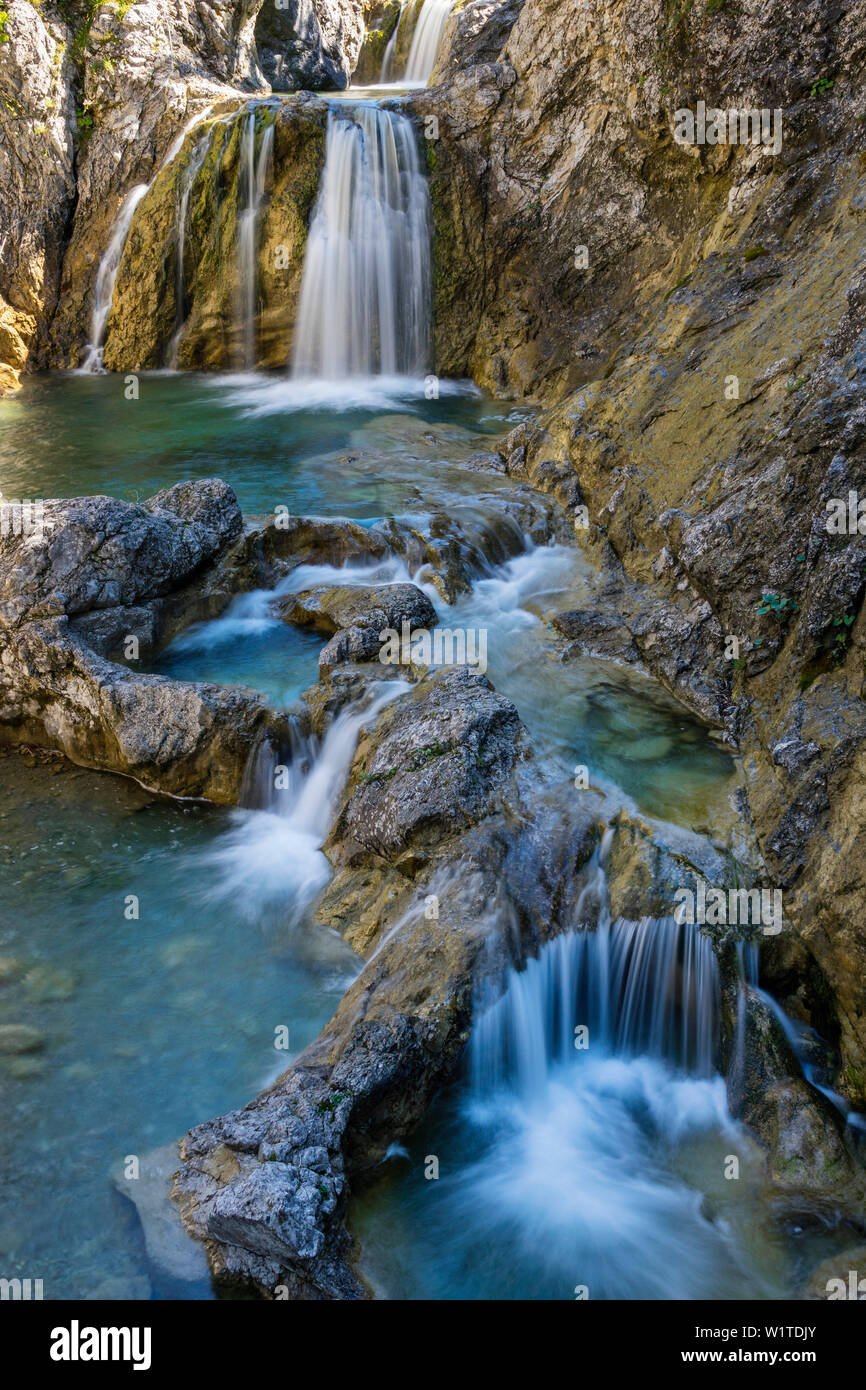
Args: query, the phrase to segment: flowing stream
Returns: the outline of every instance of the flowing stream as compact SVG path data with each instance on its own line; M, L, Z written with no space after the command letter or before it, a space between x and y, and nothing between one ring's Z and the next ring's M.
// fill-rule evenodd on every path
M319 1032L360 963L336 935L316 924L315 903L331 872L322 847L362 729L409 686L389 679L343 710L320 740L304 734L297 701L316 678L320 638L281 623L273 600L311 584L419 583L449 626L484 631L487 676L517 706L548 776L565 781L584 763L615 806L709 835L718 847L736 849L732 798L742 780L733 758L653 681L616 663L563 656L550 617L594 602L596 573L573 545L539 544L501 516L509 480L460 467L526 414L488 401L468 383L442 383L441 399L428 400L423 378L430 365L430 204L411 121L368 102L331 104L325 166L308 236L291 373L255 376L257 225L273 157L273 125L242 109L236 272L244 373L233 378L149 374L133 415L104 375L33 378L17 398L0 401L0 482L5 495L118 494L137 502L182 478L221 475L236 488L245 513L271 515L276 507L370 524L395 515L419 531L459 523L470 563L472 590L446 605L426 568L397 553L372 565L302 566L277 588L238 596L219 619L192 627L154 660L152 669L181 678L254 686L287 715L288 743L256 749L235 811L168 802L124 781L13 754L0 758L0 864L5 869L0 942L0 1020L38 1029L40 1049L1 1062L10 1095L1 1144L15 1204L0 1231L4 1268L45 1279L56 1297L210 1297L200 1263L155 1255L136 1216L147 1202L124 1186L123 1163L173 1142L190 1126L247 1101ZM479 1001L463 1078L437 1101L420 1133L391 1155L351 1208L367 1277L386 1297L757 1298L791 1295L797 1259L764 1210L760 1154L729 1114L717 1062L720 981L708 940L672 918L610 921L606 872L610 831L589 863L571 929L517 964ZM135 210L148 188L128 194L99 267L87 367L98 373L113 286ZM427 81L451 5L424 0L405 76ZM195 145L177 190L177 347L183 320L183 246L190 193L208 136ZM724 1181L725 1156L740 1156L741 1181ZM289 1050L273 1043L288 1028Z

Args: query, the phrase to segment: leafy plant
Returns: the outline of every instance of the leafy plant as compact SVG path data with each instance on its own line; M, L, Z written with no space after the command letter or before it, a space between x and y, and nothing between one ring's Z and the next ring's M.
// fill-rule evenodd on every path
M10 13L3 8L0 12L0 43L5 43L10 42L10 36L8 32L8 22L10 18Z
M855 620L855 614L848 614L831 619L827 626L829 630L828 635L833 638L833 648L835 659L840 662L844 659L851 636L851 629Z
M824 77L816 80L812 85L809 95L813 99L830 91L834 85L834 80Z
M799 610L799 606L793 599L770 592L765 592L762 596L760 603L756 606L754 611L758 617L772 616L780 623L786 623L793 613Z

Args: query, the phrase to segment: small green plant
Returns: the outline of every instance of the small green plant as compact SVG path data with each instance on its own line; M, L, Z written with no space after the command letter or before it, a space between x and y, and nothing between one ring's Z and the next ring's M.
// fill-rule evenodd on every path
M809 95L813 99L830 91L834 85L834 80L824 77L818 79L812 84Z
M755 245L746 249L743 258L747 264L757 259L770 254L762 245Z
M76 112L76 121L80 133L84 134L90 131L93 126L93 115L89 108L85 107L79 107Z
M335 1110L342 1100L346 1098L346 1093L336 1091L330 1096L317 1102L315 1108L317 1112L322 1113L328 1112L333 1115Z
M714 16L722 11L728 6L729 0L707 0L706 7L706 14L709 16Z
M829 630L828 635L833 638L832 648L834 653L835 659L839 662L843 661L851 638L851 629L855 620L855 614L847 614L842 616L831 619L827 626Z
M5 43L10 42L10 36L8 30L8 22L10 18L10 13L3 8L0 12L0 43Z
M793 599L770 592L765 592L762 596L760 603L756 606L754 611L758 617L772 616L781 624L787 622L793 613L799 610L799 606Z

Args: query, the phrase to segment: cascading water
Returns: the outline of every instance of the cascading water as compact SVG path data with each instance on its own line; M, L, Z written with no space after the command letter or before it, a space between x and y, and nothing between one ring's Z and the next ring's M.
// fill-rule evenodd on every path
M405 7L401 10L397 21L390 37L384 53L379 79L380 86L391 83L391 72L401 21Z
M394 72L394 59L398 43L402 35L404 24L409 16L410 6L404 3L385 50L379 77L379 85L427 85L432 75L448 19L454 6L454 0L425 0L416 21L406 65L401 76Z
M513 1085L527 1098L542 1093L550 1073L574 1059L576 1026L587 1027L590 1047L617 1057L651 1057L698 1077L711 1077L718 1018L718 975L712 946L692 927L678 926L673 918L643 919L638 923L623 920L555 938L522 972L514 972L501 999L481 1016L472 1036L471 1055L475 1090L480 1097L499 1085Z
M137 207L153 185L153 178L150 183L137 185L126 195L112 229L108 245L99 265L94 291L94 302L91 320L91 341L85 348L81 371L101 373L105 330L110 312L115 284L127 239ZM190 131L208 116L212 108L210 104L187 122L168 150L157 172L161 172L174 161Z
M292 370L294 378L335 381L375 376L422 376L427 366L430 338L430 221L428 188L421 170L413 126L405 116L365 104L347 110L333 107L329 115L325 167L309 233L295 337Z
M238 213L238 287L242 364L248 371L255 367L255 328L256 264L258 244L258 225L273 154L274 128L272 121L267 121L256 149L257 109L253 108L246 114L242 138L237 196L245 200L243 209Z
M94 291L94 299L91 322L91 342L87 345L81 370L91 372L103 371L102 363L105 329L111 307L114 287L125 245L136 209L150 188L149 183L135 186L126 196L112 230L108 245L99 265Z
M426 86L432 74L445 28L453 6L453 0L425 0L414 33L405 73L405 82L410 83L419 83Z
M235 823L209 858L217 874L213 895L240 904L251 920L258 920L276 908L284 920L297 920L328 881L330 869L321 847L330 825L337 797L348 772L360 730L393 700L410 688L404 681L386 681L376 687L373 695L343 711L335 720L320 743L293 730L289 750L279 751L270 743L263 743L254 755L244 783L243 799L247 808L235 812Z
M205 161L211 142L212 131L208 131L196 144L181 180L175 223L175 330L169 348L169 364L172 369L177 369L179 348L186 317L185 251L187 218L192 189Z
M753 1258L749 1213L725 1206L749 1185L724 1183L725 1155L737 1153L748 1176L750 1142L728 1113L724 1081L713 1069L719 1011L719 979L714 951L699 930L670 918L609 922L604 864L609 835L589 865L574 916L598 923L549 941L522 970L510 970L501 996L479 1016L470 1039L468 1084L432 1115L419 1152L438 1154L442 1168L432 1197L407 1175L399 1189L400 1225L388 1228L388 1252L368 1248L367 1276L386 1293L393 1278L405 1297L495 1298L688 1299L773 1296L777 1272ZM369 1243L388 1217L378 1208L359 1215L362 1240Z

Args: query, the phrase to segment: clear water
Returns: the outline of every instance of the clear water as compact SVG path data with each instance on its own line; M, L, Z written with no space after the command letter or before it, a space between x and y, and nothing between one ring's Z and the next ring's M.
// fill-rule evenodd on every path
M23 963L0 989L1 1021L32 1024L45 1036L44 1050L0 1063L8 1096L1 1163L11 1185L0 1228L0 1256L9 1273L46 1279L46 1296L97 1296L107 1285L137 1298L165 1294L144 1253L138 1223L110 1181L126 1155L149 1153L198 1122L249 1100L288 1060L273 1049L274 1028L289 1025L293 1053L316 1035L358 964L337 938L313 926L306 889L323 867L314 842L301 844L293 817L167 804L114 777L24 768L15 755L0 760L0 853L6 874L0 952ZM721 1297L747 1267L746 1289L758 1294L778 1276L771 1241L745 1259L739 1234L706 1233L701 1203L726 1202L717 1180L717 1156L730 1139L717 1083L671 1078L658 1060L628 1076L609 1058L595 1057L579 1090L570 1075L551 1074L533 1105L505 1090L485 1103L458 1090L442 1102L411 1146L412 1162L389 1161L384 1185L355 1208L369 1277L387 1294L441 1297L569 1297L590 1263L604 1296L632 1297L659 1286L631 1269L643 1242L663 1242L671 1224L688 1232L686 1267L665 1286L676 1297ZM434 402L398 380L308 391L286 378L164 375L141 376L139 401L124 400L122 378L69 375L31 380L20 397L0 403L0 489L7 498L104 492L141 499L184 477L217 475L232 483L247 514L289 509L360 519L459 507L506 484L453 467L521 417L472 392L450 391ZM486 576L450 610L430 592L448 625L486 628L490 679L516 702L544 758L565 777L582 762L594 781L613 783L647 813L724 833L737 771L731 759L653 683L607 662L561 662L550 615L592 600L592 573L576 551L552 545L528 551ZM191 630L160 656L156 669L183 677L253 685L277 704L290 704L315 678L319 637L294 631L268 614L268 595L245 595L221 619ZM623 1207L606 1237L586 1203L619 1152ZM342 742L323 763L326 800L346 765ZM426 1183L418 1155L443 1159L444 1178ZM140 921L123 919L127 895L140 896ZM499 1188L472 1206L482 1172ZM627 1233L619 1258L610 1263L613 1244ZM204 1279L187 1296L209 1297Z
M341 389L252 374L226 377L164 373L140 374L138 400L126 400L122 375L52 374L27 378L19 395L0 400L0 492L8 499L106 494L138 501L183 479L218 475L233 485L245 514L269 514L280 504L298 513L338 515L364 520L412 508L422 488L426 497L446 503L453 495L473 496L479 489L478 476L449 467L449 458L461 459L485 446L485 437L499 436L527 414L487 400L472 388L442 384L440 400L426 400L423 386L399 380L358 382ZM501 486L493 477L483 487Z
M129 781L79 770L26 769L14 753L0 759L0 957L18 964L0 990L0 1024L26 1024L40 1031L41 1051L0 1059L4 1122L0 1134L0 1169L5 1180L0 1231L0 1262L4 1275L44 1279L46 1298L150 1297L161 1292L146 1258L134 1209L112 1186L127 1156L138 1155L145 1177L151 1151L180 1137L189 1126L246 1102L317 1035L358 966L339 938L308 922L291 932L272 917L252 922L239 904L213 893L212 850L230 827L232 812L156 800ZM275 1028L288 1026L290 1052L275 1050ZM185 1296L210 1297L209 1283L205 1279L185 1290ZM139 897L138 921L124 916L130 894Z
M256 592L237 597L223 616L215 621L191 626L149 664L148 671L181 680L213 682L217 684L249 686L263 693L274 708L290 707L318 679L318 656L322 643L321 635L288 625L273 616L268 606L270 595Z

